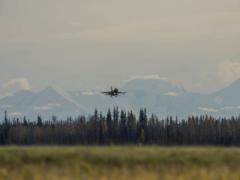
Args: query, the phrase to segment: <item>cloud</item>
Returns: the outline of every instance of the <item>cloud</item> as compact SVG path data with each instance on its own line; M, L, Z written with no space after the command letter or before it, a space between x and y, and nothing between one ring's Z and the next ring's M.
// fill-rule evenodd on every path
M222 107L221 110L226 111L237 110L238 108L238 106L224 106L226 107Z
M127 82L130 81L137 79L148 80L159 80L168 81L168 78L164 77L161 77L157 74L152 74L150 75L139 75L133 76L128 80L127 81Z
M218 112L219 110L214 108L200 107L198 107L198 110L206 112Z
M10 116L24 116L25 114L21 112L13 112L8 114Z
M98 92L86 91L81 93L83 94L82 95L88 96L92 96L100 94Z
M179 93L173 92L168 92L163 95L167 96L176 97L180 95Z
M218 77L223 81L226 83L229 83L240 78L240 61L225 61L221 62L218 66Z
M37 106L32 108L37 111L39 110L40 111L45 111L53 109L61 106L61 104L59 104L49 103L49 104L42 106Z
M3 96L10 95L20 90L30 90L32 88L29 82L26 78L15 78L17 79L13 79L2 85L2 86L0 90L0 95Z
M214 13L207 14L197 13L193 13L190 11L188 15L184 14L170 14L166 13L164 16L160 15L161 13L154 17L146 17L139 20L127 20L120 22L103 26L99 26L91 29L84 29L66 36L83 40L84 41L119 42L159 42L172 42L177 43L181 41L202 40L202 39L212 35L214 32L214 37L221 37L223 33L227 35L228 39L230 38L234 38L234 34L239 32L239 25L235 22L237 22L239 16L239 12L223 13L218 12ZM78 22L73 22L74 25L78 24ZM223 24L226 26L219 28ZM230 25L233 28L229 28Z

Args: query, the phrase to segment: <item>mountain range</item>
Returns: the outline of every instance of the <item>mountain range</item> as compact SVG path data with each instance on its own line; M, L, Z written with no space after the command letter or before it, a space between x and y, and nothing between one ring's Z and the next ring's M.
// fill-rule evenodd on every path
M26 116L27 118L35 120L37 115L41 115L44 119L49 119L55 114L60 120L70 116L75 117L79 115L87 115L92 113L95 108L105 113L108 109L117 106L121 109L128 110L133 110L134 112L138 112L140 108L144 108L146 107L149 113L154 113L160 117L173 116L184 118L191 115L199 115L208 114L216 117L220 116L223 117L238 116L240 111L240 80L235 81L227 87L213 93L208 94L194 93L189 91L182 87L163 79L145 79L138 78L126 81L120 90L128 91L126 95L115 98L111 98L103 95L96 91L87 92L85 91L65 91L59 88L49 87L41 91L37 92L26 90L19 91L9 96L2 97L0 100L0 113L3 115L6 110L9 116L14 117L21 117Z

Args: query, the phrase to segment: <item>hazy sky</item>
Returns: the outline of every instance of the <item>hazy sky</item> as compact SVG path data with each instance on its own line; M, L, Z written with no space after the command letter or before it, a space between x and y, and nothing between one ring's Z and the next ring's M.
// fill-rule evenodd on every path
M193 91L210 92L225 86L234 80L240 78L240 0L234 0L114 0L0 0L0 87L5 90L10 87L41 89L49 85L59 86L71 90L81 89L88 90L105 88L112 84L118 86L133 76L158 75L176 82Z

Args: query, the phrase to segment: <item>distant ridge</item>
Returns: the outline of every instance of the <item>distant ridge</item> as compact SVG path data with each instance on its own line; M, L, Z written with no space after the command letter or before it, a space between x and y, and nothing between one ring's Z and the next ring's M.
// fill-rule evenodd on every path
M112 98L106 97L96 92L73 91L68 92L58 88L50 86L38 92L34 92L27 90L19 91L12 95L4 97L0 99L0 113L2 114L6 109L10 115L19 117L26 116L30 118L36 118L39 113L45 118L51 118L54 114L60 118L65 118L69 116L77 116L81 114L85 115L91 113L96 108L104 112L110 107L117 106L122 109L132 109L137 112L141 107L146 107L150 113L154 113L161 117L170 116L188 117L186 116L193 115L208 114L214 116L238 116L240 111L240 80L237 80L227 87L213 93L207 94L193 93L188 91L184 88L166 80L160 79L140 79L135 78L126 82L121 88L129 93L118 98Z

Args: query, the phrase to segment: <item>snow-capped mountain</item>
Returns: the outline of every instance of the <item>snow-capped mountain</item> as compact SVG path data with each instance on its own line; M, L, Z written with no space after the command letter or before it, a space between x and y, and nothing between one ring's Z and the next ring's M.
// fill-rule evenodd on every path
M121 89L128 92L126 95L115 98L111 98L103 95L98 92L75 91L67 92L58 88L49 87L39 92L25 91L20 91L12 95L0 99L0 112L3 116L4 111L6 110L10 116L20 117L25 116L31 119L37 118L38 113L46 119L50 119L54 114L60 118L65 118L69 116L77 116L83 114L91 114L95 108L104 112L110 107L117 106L121 109L137 111L141 108L146 107L148 112L156 114L163 117L171 115L174 116L185 117L192 115L209 114L215 116L234 116L239 115L240 109L240 80L236 81L229 86L214 93L210 94L202 94L189 92L182 87L168 81L159 79L139 79L141 78L128 81L121 87Z
M216 116L236 116L240 115L240 80L237 80L231 84L227 87L220 90L214 93L207 95L206 95L201 99L198 100L199 103L198 103L200 107L205 107L202 109L205 109L207 113L208 112Z
M54 115L57 115L58 117L65 118L69 116L76 116L82 113L86 113L87 109L83 106L75 102L63 92L51 87L49 87L39 92L21 91L16 93L11 96L3 97L5 98L0 99L0 110L2 114L6 109L10 116L26 116L32 119L39 114L45 118L49 118Z

